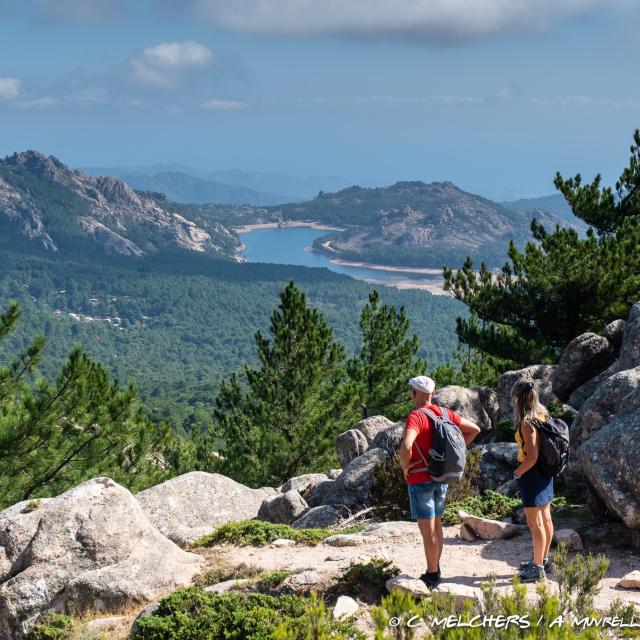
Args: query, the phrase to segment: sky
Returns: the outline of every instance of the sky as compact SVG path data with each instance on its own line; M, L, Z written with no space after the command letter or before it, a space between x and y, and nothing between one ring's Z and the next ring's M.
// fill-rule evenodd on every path
M336 176L355 184L389 184L397 180L447 180L488 196L532 196L552 193L554 172L591 178L598 172L611 184L626 163L634 129L640 127L640 0L0 0L0 156L31 148L50 153L71 166L122 166L179 163L205 171L236 169L305 176Z

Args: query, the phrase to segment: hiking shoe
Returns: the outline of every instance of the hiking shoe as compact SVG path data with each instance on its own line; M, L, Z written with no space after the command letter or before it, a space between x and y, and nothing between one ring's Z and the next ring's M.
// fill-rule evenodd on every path
M426 572L418 578L423 581L428 588L432 589L438 586L440 582L440 577L439 572L434 572L430 573Z
M520 571L519 577L522 582L536 582L542 580L546 580L546 573L544 568L545 567L533 564L529 564Z
M546 574L552 573L552 566L550 561L548 557L543 558L543 566ZM520 561L520 569L524 569L529 566L535 564L533 558L527 561Z

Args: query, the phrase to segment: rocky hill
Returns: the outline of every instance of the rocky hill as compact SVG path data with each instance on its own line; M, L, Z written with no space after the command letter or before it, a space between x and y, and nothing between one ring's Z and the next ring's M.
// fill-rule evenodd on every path
M530 211L515 210L462 190L450 182L427 183L415 181L398 183L384 188L350 187L335 193L321 193L309 202L268 208L285 219L301 219L314 220L347 227L345 231L320 239L314 247L344 259L407 266L440 268L445 264L460 264L467 255L494 265L502 264L509 239L521 244L530 239L530 224L534 217L548 228L559 224L567 226L567 220L540 208Z
M9 156L0 162L0 226L4 243L14 243L21 239L49 251L92 252L98 247L106 254L139 258L163 249L176 249L233 256L239 244L235 236L219 222L208 222L202 227L174 211L168 202L161 206L155 201L141 196L120 180L110 177L93 177L69 168L53 157L34 151L27 151Z

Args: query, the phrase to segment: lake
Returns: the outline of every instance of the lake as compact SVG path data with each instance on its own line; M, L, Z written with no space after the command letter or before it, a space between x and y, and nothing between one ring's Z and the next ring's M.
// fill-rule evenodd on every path
M375 269L337 264L324 254L309 250L315 239L329 232L307 227L285 227L283 228L261 228L243 232L240 237L246 249L241 254L251 262L257 262L296 265L311 267L325 267L335 272L341 273L366 282L406 288L416 288L428 290L434 293L442 294L442 276L428 275L421 273Z

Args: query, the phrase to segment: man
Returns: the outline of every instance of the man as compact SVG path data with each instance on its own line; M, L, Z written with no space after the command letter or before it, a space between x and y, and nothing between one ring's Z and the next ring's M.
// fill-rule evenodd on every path
M428 570L420 577L428 587L436 587L440 580L440 559L443 548L442 516L447 488L447 483L433 481L428 472L424 471L409 472L409 466L422 460L414 444L416 442L428 463L434 425L429 417L420 409L425 408L442 417L442 409L431 403L435 389L435 383L429 376L419 376L409 380L412 401L416 408L409 415L406 422L404 435L399 452L400 460L408 488L412 518L416 519L422 536ZM465 444L469 445L480 432L480 427L449 409L450 420L461 430Z

